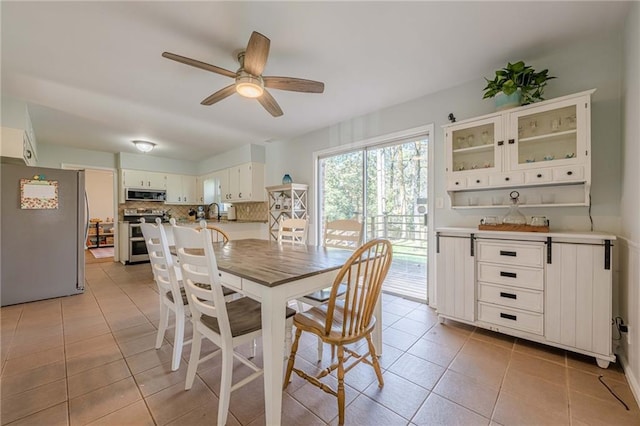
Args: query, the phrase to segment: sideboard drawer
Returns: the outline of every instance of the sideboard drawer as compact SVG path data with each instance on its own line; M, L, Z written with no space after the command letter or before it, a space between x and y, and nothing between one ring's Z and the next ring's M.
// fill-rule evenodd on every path
M539 335L543 335L544 316L540 313L536 313L528 312L516 309L493 305L480 302L478 304L478 320L523 331L533 333Z
M480 282L478 286L478 300L480 301L512 308L516 308L541 313L543 312L544 297L542 291L531 290L505 286L501 286Z
M543 269L518 267L507 265L500 265L484 263L478 263L477 270L477 277L478 281L485 282L538 290L544 290L544 276Z
M539 243L529 244L501 242L478 241L478 249L477 260L481 261L497 263L505 263L509 265L514 265L535 267L542 268L544 264L544 243Z

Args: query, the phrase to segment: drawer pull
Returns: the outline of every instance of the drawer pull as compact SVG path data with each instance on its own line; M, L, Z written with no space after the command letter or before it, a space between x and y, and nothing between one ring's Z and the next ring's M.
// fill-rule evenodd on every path
M512 299L517 299L517 295L515 294L503 292L500 292L500 297Z
M507 177L506 176L505 181L509 181L510 179L511 178Z
M567 174L568 175L570 176L574 173L572 171L568 171Z
M515 315L503 313L500 313L500 317L503 318L515 321L517 321L517 316Z
M543 175L539 173L538 175L537 173L537 178L542 178Z
M507 272L501 271L500 274L501 277L517 278L517 274L512 272Z
M513 251L508 251L500 250L500 255L503 256L517 257L517 252Z
M478 183L482 182L478 179L476 181L476 183L480 184Z

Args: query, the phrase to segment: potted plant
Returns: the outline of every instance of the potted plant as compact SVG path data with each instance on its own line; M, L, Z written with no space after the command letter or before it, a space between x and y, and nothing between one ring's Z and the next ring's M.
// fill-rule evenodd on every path
M510 107L528 104L543 100L543 92L548 80L556 78L548 75L548 69L537 72L530 66L525 65L524 61L519 61L515 63L508 63L507 66L495 72L495 78L491 80L485 78L487 85L483 90L485 91L483 99L495 97L496 105L496 110L505 109Z

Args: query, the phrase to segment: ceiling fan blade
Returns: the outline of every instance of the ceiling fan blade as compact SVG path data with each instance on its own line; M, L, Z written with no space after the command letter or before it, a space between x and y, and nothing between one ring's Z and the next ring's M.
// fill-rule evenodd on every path
M236 78L236 73L229 70L199 61L179 55L168 52L163 52L162 55L164 57L181 63L212 72L233 78Z
M283 115L283 112L278 104L271 94L267 91L265 89L263 93L260 97L256 98L261 105L274 117L278 117Z
M235 83L234 83L214 93L205 99L200 103L203 105L211 105L228 97L236 92Z
M255 76L260 76L262 73L266 64L269 52L270 44L269 38L259 33L254 31L250 38L245 52L244 63L244 68L246 72Z
M266 77L263 77L264 86L269 88L292 91L310 93L323 93L324 89L324 83L316 81L289 77L283 77L270 76Z

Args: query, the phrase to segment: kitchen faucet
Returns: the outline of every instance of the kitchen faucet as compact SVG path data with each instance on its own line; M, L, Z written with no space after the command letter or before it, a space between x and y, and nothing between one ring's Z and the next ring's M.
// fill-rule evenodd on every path
M215 203L211 203L208 207L209 214L209 218L213 217L212 216L212 206L214 206L216 207L217 217L217 221L220 222L221 218L220 208L219 204L214 202Z

